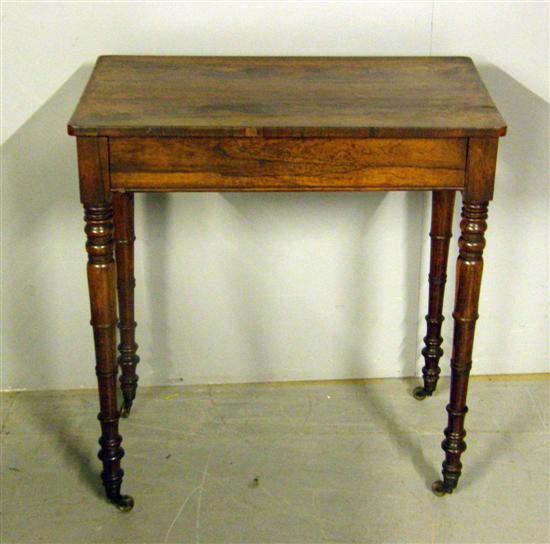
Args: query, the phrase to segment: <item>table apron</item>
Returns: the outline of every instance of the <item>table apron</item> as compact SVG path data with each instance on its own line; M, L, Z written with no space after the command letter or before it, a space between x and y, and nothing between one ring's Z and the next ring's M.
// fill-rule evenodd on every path
M341 138L337 139L225 138L109 138L110 187L116 191L339 191L464 189L467 139L463 138L432 139L418 138Z

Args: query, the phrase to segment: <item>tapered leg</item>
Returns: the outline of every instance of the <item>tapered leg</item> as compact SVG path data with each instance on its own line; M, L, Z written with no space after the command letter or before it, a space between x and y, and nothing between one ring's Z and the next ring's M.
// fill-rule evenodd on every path
M455 309L453 314L454 328L453 351L451 361L451 383L450 402L447 407L448 417L448 425L444 432L445 436L442 447L445 452L445 460L443 464L443 481L435 481L432 487L435 493L439 495L452 492L457 485L462 466L460 459L466 448L464 422L467 411L466 400L469 376L471 365L475 326L478 315L478 306L483 265L482 255L485 244L484 233L487 227L487 202L475 202L465 201L462 208L461 233L459 244L459 255L457 263Z
M102 435L99 441L101 448L98 455L103 464L103 471L101 475L107 496L120 510L130 510L133 506L133 499L129 496L121 495L120 491L123 475L120 459L125 455L121 445L122 439L118 431L119 414L117 404L116 328L115 264L113 256L113 215L110 203L104 202L96 205L85 204L85 213L88 261L87 270L91 310L91 323L93 328L96 358L96 371L99 389L100 411L98 418L101 424Z
M431 241L429 285L429 308L426 316L427 328L427 333L424 339L425 346L422 351L425 361L425 365L422 370L424 385L415 388L413 394L416 399L421 400L435 391L440 372L439 361L443 353L441 346L443 339L441 335L441 329L444 318L442 314L449 247L449 242L452 235L452 224L455 195L455 191L434 191L432 195L432 215L430 235Z
M120 383L123 396L123 404L121 408L121 417L128 417L136 394L138 379L136 368L139 358L136 353L138 346L135 341L135 328L137 324L134 319L134 292L135 288L134 267L134 193L114 193L113 198L113 205L115 229L115 247L119 312L119 320L120 338L118 363L121 369Z

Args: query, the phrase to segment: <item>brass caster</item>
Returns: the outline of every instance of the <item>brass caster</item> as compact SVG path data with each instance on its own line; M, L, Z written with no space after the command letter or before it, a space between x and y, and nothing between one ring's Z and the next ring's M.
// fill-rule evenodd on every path
M132 405L132 404L131 400L130 402L123 402L123 403L120 410L120 417L124 418L128 418L129 417Z
M122 512L128 512L132 510L134 506L134 499L129 495L121 495L116 499L111 499L111 502Z
M423 400L428 396L429 396L424 387L422 386L419 386L415 387L412 393L413 397L417 400Z
M432 491L436 496L440 496L440 497L453 492L445 489L443 481L439 480L433 482L432 487L431 486Z

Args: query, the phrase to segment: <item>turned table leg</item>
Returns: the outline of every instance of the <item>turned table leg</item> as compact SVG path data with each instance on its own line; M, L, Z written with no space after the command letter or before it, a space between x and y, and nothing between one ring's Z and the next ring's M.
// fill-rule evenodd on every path
M428 313L425 318L427 323L427 333L424 339L425 346L421 352L425 360L425 365L422 370L423 376L423 386L418 386L413 392L414 398L421 400L432 395L436 388L440 372L439 361L443 353L441 346L443 339L441 335L441 329L444 318L442 314L449 247L449 242L452 235L452 223L455 195L455 191L433 191L432 196L432 215L430 235L431 241L429 285L429 306Z
M448 425L444 432L445 438L442 443L442 447L445 452L445 460L443 464L443 481L434 482L432 489L439 495L452 492L457 485L462 466L460 459L466 448L464 422L467 411L466 400L469 376L471 365L475 326L478 315L478 306L483 265L482 255L485 244L485 235L488 202L464 201L462 210L461 235L459 242L459 256L457 262L455 309L453 314L454 328L453 351L451 361L451 382L450 401L447 407L448 417Z
M120 490L123 474L120 463L125 451L120 447L122 439L118 432L119 413L117 408L116 363L116 336L115 263L113 257L113 231L112 208L107 202L95 205L85 205L85 213L88 260L87 270L91 310L91 323L93 327L96 357L96 371L99 389L100 411L98 418L101 424L102 435L99 441L101 448L98 456L103 463L103 471L101 475L106 491L107 497L121 509L125 510L132 509L133 501L131 497L121 495Z
M100 410L98 417L102 433L99 441L101 448L98 455L103 464L101 476L106 492L107 498L121 510L128 511L133 507L134 502L131 496L121 494L121 486L124 472L121 467L121 460L124 455L124 451L121 446L122 438L118 432L119 414L117 403L116 321L115 263L114 259L112 194L109 190L108 155L107 139L82 137L77 140L81 200L84 205L85 232L87 236L86 248L88 256L87 271L91 312L91 322L93 329Z
M117 360L121 370L120 382L123 398L123 404L121 408L121 417L128 417L136 394L138 379L135 369L140 359L136 353L138 346L135 340L135 328L137 324L134 319L134 292L135 288L134 267L134 193L113 193L113 206L115 230L115 246L119 316L120 343L118 347L120 354Z

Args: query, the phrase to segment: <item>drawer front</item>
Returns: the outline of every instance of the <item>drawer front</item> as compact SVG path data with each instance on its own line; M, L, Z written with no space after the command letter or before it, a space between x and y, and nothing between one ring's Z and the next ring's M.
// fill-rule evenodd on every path
M111 187L115 190L152 191L290 191L403 190L459 189L463 188L466 151L466 139L332 139L226 138L137 138L110 138L109 144Z

